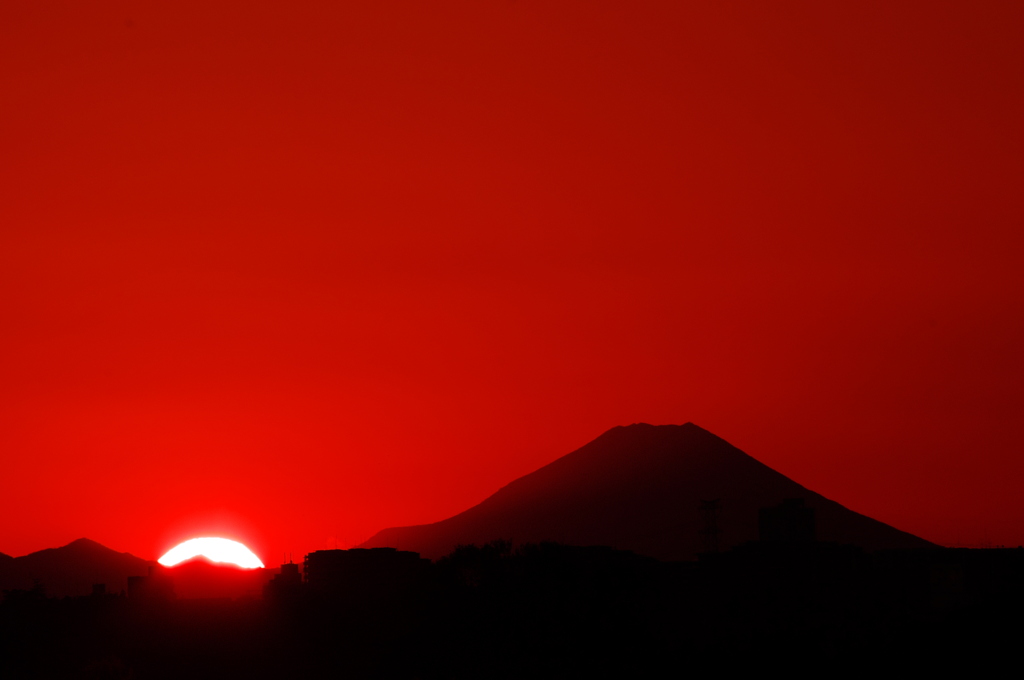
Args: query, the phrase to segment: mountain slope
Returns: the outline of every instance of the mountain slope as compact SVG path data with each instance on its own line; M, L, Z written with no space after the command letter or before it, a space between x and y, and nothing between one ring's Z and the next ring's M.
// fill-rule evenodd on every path
M389 546L417 552L434 559L449 553L456 545L506 539L519 543L547 540L576 545L606 545L662 559L691 559L701 550L701 500L720 499L720 547L726 548L758 538L758 510L779 505L784 499L799 498L815 510L818 539L877 549L932 546L929 542L852 511L797 484L691 422L680 426L656 426L641 424L613 428L589 444L507 485L477 506L435 524L384 529L359 547Z
M128 576L147 574L152 562L134 556L128 553L119 553L96 542L83 538L62 547L42 550L20 557L0 561L0 590L21 589L30 589L37 580L42 585L47 595L58 597L84 595L89 593L93 584L104 583L109 593L126 589Z

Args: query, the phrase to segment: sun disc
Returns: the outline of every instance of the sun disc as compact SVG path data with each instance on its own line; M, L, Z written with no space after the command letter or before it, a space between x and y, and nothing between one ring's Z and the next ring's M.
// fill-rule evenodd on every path
M229 563L245 569L264 568L263 564L257 556L242 543L228 539L213 537L201 537L188 540L176 546L163 555L158 561L163 566L170 567L190 559L201 556L215 563Z

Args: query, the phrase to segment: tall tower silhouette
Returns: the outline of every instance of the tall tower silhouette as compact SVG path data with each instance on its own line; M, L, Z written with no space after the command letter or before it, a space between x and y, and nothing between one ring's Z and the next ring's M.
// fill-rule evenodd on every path
M720 510L720 499L713 500L700 500L700 508L703 518L703 528L699 530L699 534L702 536L703 552L708 553L718 552L719 546L719 538L721 532L718 525L718 518Z

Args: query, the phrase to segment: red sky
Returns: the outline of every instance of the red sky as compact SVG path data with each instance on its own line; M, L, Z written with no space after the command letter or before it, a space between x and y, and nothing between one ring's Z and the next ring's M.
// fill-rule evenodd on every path
M355 544L384 526L441 520L619 424L696 422L797 481L850 507L942 544L1024 543L1024 218L1024 4L1017 2L665 3L535 2L7 2L0 9L0 552L17 555L87 536L119 550L154 558L179 540L203 533L241 538L274 565L284 553Z

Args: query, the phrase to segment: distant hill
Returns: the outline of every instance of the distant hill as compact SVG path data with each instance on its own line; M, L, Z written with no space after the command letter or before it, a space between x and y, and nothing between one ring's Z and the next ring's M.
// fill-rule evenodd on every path
M228 598L235 599L246 596L261 599L264 585L281 569L242 569L230 564L213 563L202 557L197 557L170 568L162 568L161 573L172 580L175 597L182 599Z
M448 519L433 524L385 529L361 544L362 548L387 546L418 552L433 560L451 552L456 545L506 539L518 543L552 541L573 545L604 545L666 560L693 559L702 549L701 529L705 526L700 501L719 499L719 547L725 549L758 538L758 512L762 508L779 506L785 499L801 499L815 511L818 539L860 546L868 550L935 546L929 542L848 509L800 485L695 424L656 426L641 424L613 428L590 443L540 469L510 483L478 505Z
M156 563L125 553L120 553L88 539L82 538L62 547L42 550L21 557L0 559L0 590L31 589L37 580L48 596L59 597L85 595L90 593L93 584L105 583L108 592L118 592L127 587L127 577L137 575L146 576L149 567Z

